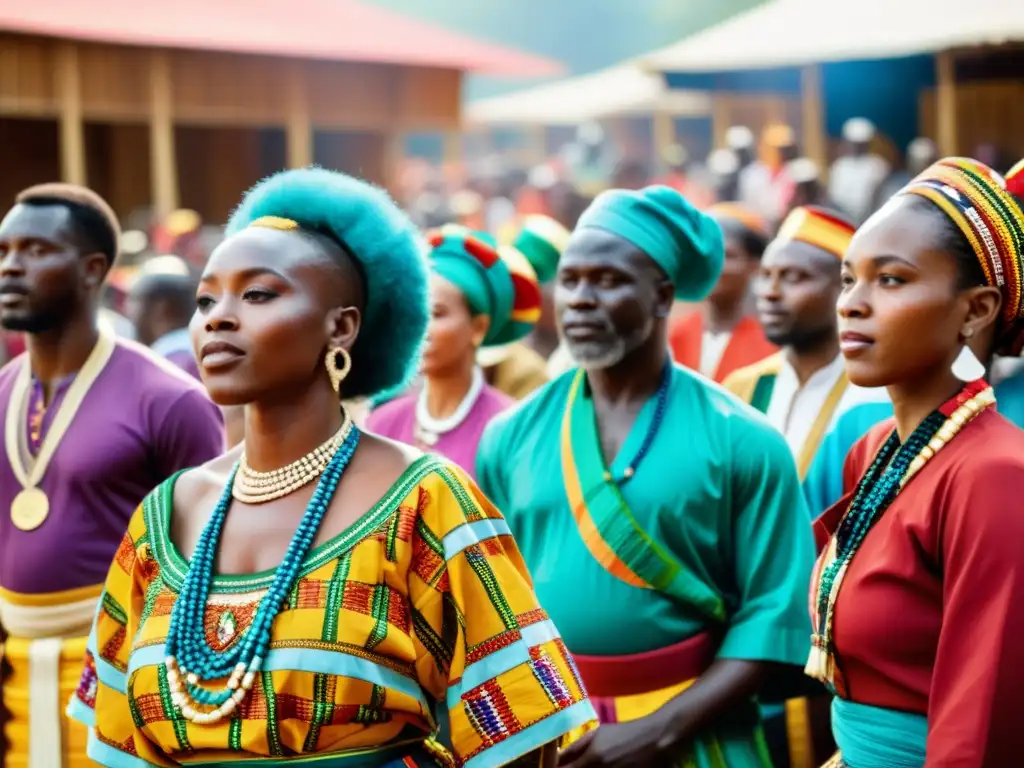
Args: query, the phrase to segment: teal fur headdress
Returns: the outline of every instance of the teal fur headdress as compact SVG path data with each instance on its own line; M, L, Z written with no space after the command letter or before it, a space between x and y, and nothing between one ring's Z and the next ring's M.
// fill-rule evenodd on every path
M351 176L317 167L285 171L268 177L249 190L227 224L228 237L239 232L260 218L273 217L295 221L300 229L327 233L344 245L358 263L366 282L366 301L361 331L352 350L352 369L345 383L345 397L367 397L403 387L415 372L429 317L426 245L416 228L385 191Z

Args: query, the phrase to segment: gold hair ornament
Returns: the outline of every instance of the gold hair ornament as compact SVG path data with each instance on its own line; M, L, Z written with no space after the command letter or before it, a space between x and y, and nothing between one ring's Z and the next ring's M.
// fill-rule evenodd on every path
M294 220L276 216L263 216L252 221L248 226L251 227L272 229L282 231L291 231L299 229L299 224Z

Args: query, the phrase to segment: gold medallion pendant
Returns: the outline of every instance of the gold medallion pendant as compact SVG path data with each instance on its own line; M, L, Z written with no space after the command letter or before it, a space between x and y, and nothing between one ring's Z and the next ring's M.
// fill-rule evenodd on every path
M15 497L12 503L10 512L12 521L17 528L24 531L31 531L40 526L48 516L50 504L46 493L39 488L31 487L22 490Z
M22 488L11 503L10 514L13 524L22 531L35 531L46 519L50 510L49 498L40 487L50 462L94 382L103 371L115 348L114 338L101 331L92 351L67 391L40 446L38 454L33 458L27 444L28 433L25 428L32 385L32 374L29 360L26 355L17 374L4 419L4 448L12 473Z

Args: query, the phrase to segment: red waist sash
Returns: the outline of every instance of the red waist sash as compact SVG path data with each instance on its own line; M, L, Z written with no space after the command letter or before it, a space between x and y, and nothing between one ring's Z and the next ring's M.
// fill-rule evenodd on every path
M589 695L599 698L629 696L648 693L682 683L700 676L713 662L719 646L719 639L714 632L704 632L684 641L662 649L630 655L602 656L572 655Z

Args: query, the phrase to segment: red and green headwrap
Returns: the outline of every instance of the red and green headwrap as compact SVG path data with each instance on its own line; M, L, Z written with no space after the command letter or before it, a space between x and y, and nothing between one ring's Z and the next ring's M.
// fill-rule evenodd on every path
M1024 345L1024 304L1022 300L1024 247L1024 209L1010 191L1022 181L1017 178L1010 184L1000 175L980 162L971 159L954 157L941 160L928 168L902 190L900 194L912 194L924 197L936 205L953 221L969 243L978 259L988 284L999 289L1003 295L1002 319L1003 335L997 342L997 353L1018 355Z
M1008 191L1015 195L1019 199L1024 199L1024 159L1022 159L1014 165L1006 175L1005 179Z
M490 319L490 325L482 346L489 347L503 345L519 340L530 332L540 316L541 293L535 273L526 258L513 248L499 249L494 239L487 235L459 226L448 226L426 233L430 249L430 264L433 271L453 284L462 292L472 315L486 314Z

